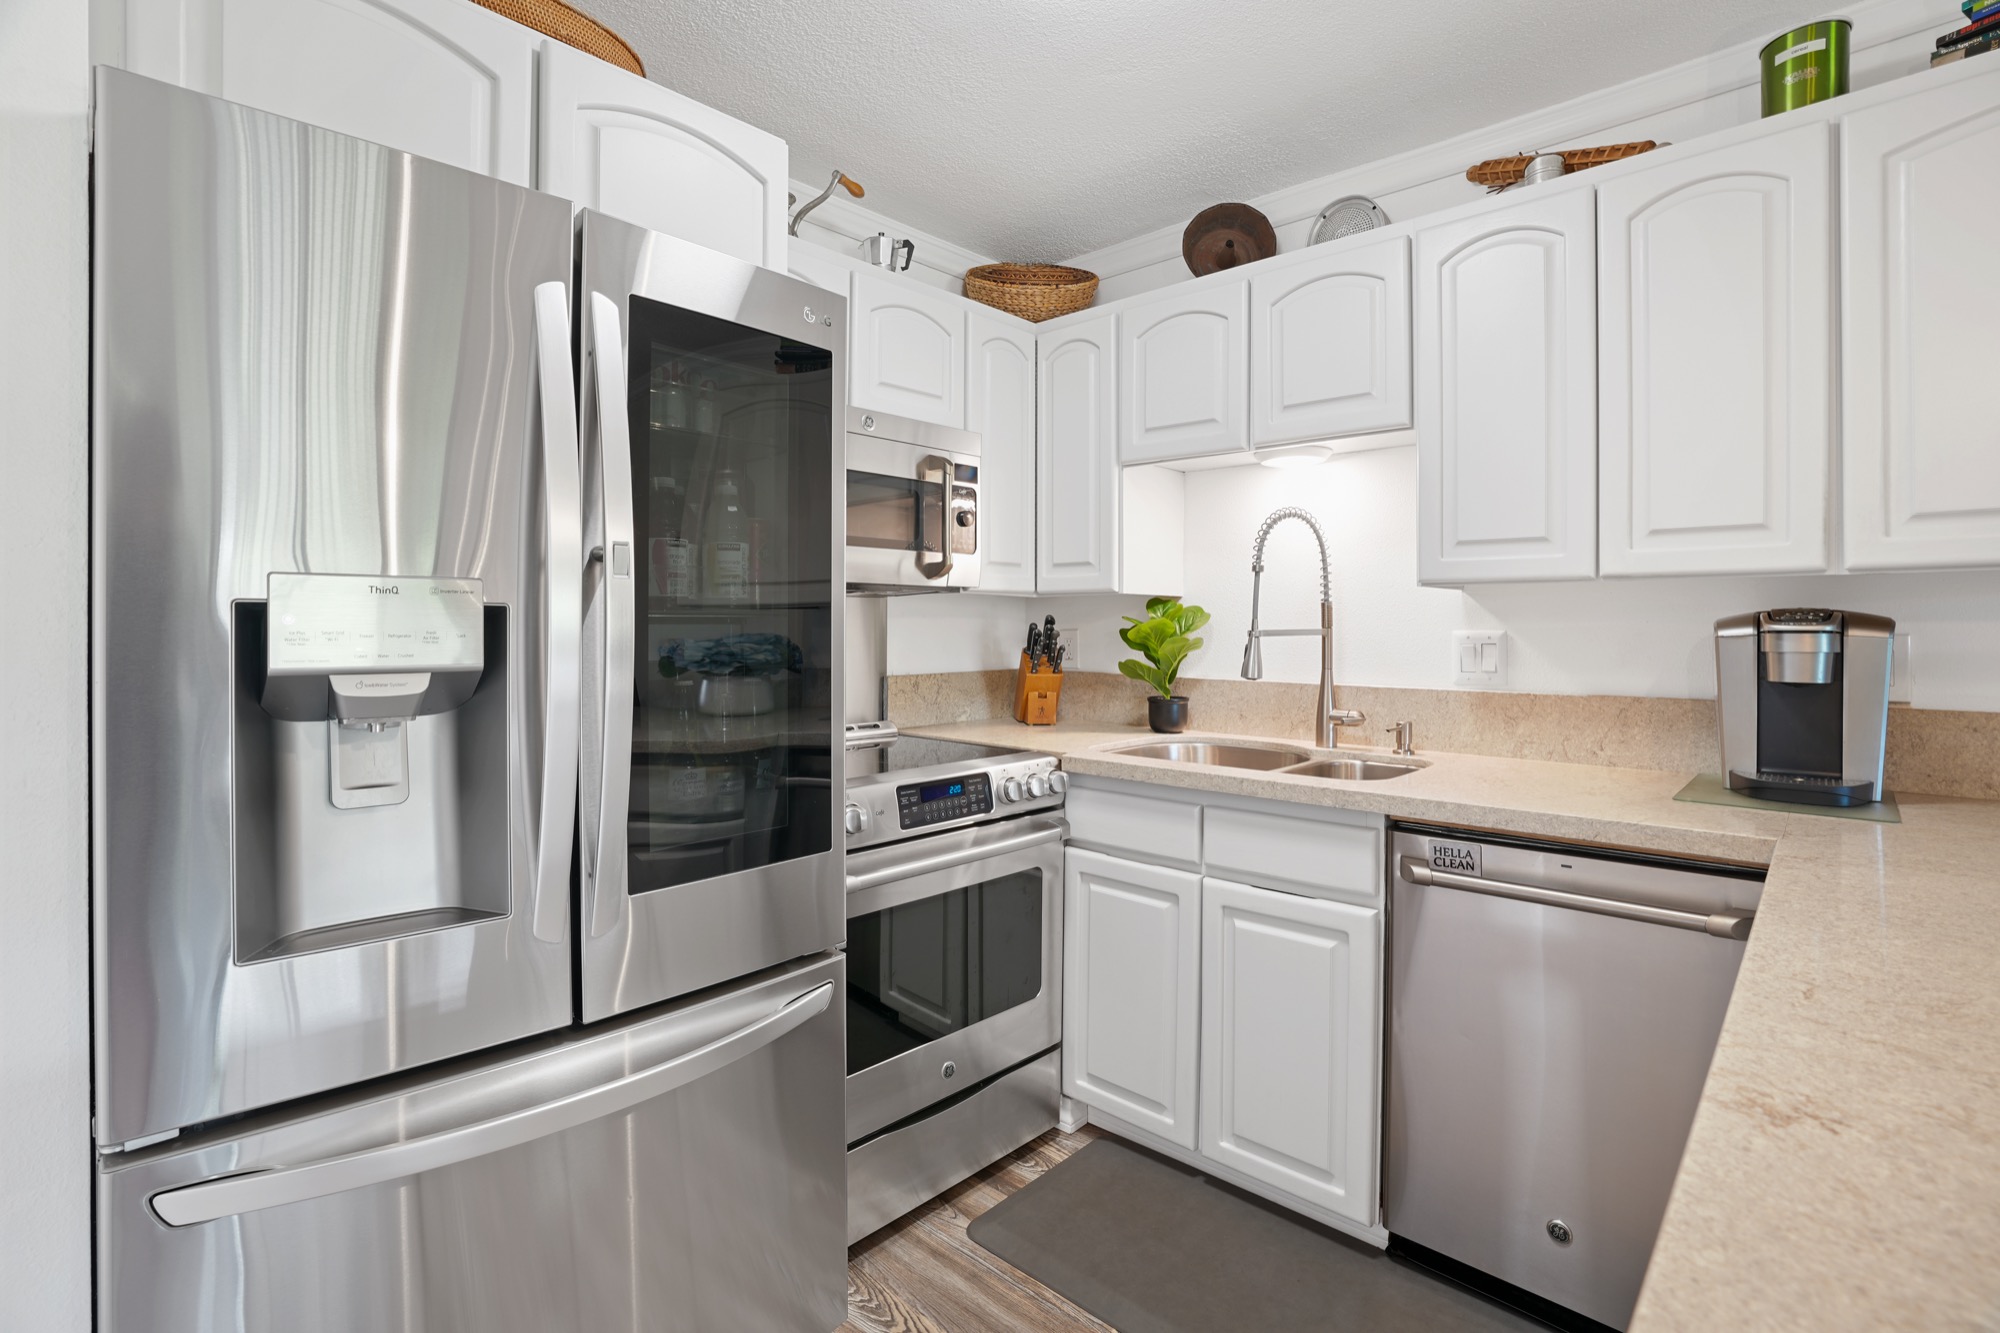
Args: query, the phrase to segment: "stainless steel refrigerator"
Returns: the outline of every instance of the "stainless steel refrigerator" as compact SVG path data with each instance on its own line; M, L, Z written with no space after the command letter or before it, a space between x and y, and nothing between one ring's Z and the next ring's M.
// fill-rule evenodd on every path
M844 1317L844 1127L838 843L838 423L844 419L844 309L838 299L722 256L577 213L566 201L116 71L97 74L93 222L93 944L99 1327L116 1332L832 1328ZM592 289L576 339L575 266L616 250L623 267Z

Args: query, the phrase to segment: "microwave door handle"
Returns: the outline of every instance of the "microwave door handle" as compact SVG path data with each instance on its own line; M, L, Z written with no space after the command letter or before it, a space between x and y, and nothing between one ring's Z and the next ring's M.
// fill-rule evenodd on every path
M917 470L918 489L916 503L917 543L917 569L925 578L936 581L947 579L955 562L951 546L951 494L953 467L948 459L931 454L920 460ZM936 478L936 523L934 527L926 523L925 514L926 488ZM936 550L931 548L929 536L935 534Z
M718 1071L772 1044L827 1009L833 997L833 982L823 982L739 1029L648 1068L522 1109L431 1134L319 1160L217 1178L159 1192L150 1199L153 1212L171 1228L195 1225L272 1207L309 1201L446 1167L554 1135L657 1098Z
M544 708L537 841L538 854L531 920L535 938L560 942L565 935L578 773L582 553L580 472L575 391L570 352L569 292L564 282L539 283L534 292L545 527L541 574Z
M595 291L590 298L592 384L602 528L602 564L597 572L602 606L601 680L595 683L601 733L597 736L596 827L581 830L588 845L584 868L585 928L593 939L621 928L626 896L626 828L631 765L635 614L632 484L622 328L617 304Z

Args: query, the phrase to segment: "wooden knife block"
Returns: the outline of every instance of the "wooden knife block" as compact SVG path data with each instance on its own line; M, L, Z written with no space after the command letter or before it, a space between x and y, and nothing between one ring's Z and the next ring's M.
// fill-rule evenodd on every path
M1064 675L1048 669L1045 662L1041 670L1030 672L1031 658L1023 652L1016 672L1014 716L1017 721L1032 725L1053 725L1057 720L1059 701Z

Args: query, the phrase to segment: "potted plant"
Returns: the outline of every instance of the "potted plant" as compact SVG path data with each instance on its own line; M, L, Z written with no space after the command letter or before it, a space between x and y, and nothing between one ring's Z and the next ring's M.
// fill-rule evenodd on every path
M1143 655L1144 660L1127 659L1118 663L1122 674L1146 684L1156 692L1148 698L1148 719L1152 730L1162 733L1177 733L1186 730L1189 718L1188 699L1173 692L1184 659L1203 646L1203 640L1191 635L1209 621L1209 613L1197 606L1188 606L1173 598L1148 599L1146 619L1126 617L1127 625L1118 632L1126 646Z

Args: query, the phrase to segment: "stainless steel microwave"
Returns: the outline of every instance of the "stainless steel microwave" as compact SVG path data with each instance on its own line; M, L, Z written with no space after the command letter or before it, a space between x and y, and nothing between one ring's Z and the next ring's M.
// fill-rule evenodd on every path
M848 409L845 578L850 589L870 591L966 590L978 587L980 568L980 436L976 433L853 408Z

